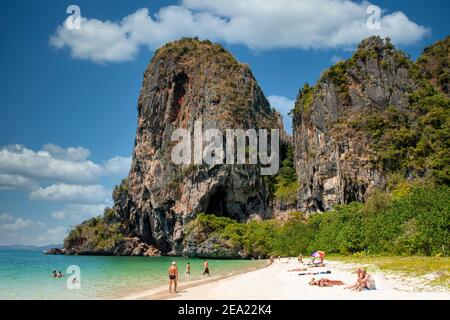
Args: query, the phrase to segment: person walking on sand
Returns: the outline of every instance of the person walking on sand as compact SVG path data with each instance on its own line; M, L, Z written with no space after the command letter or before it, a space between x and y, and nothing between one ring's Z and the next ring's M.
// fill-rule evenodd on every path
M209 264L207 260L205 260L203 266L204 267L203 276L208 275L208 277L210 277Z
M186 267L185 275L186 273L186 275L190 275L191 273L191 267L190 262L187 262Z
M174 285L174 293L177 293L177 289L178 273L178 269L174 260L168 270L169 280L169 293L172 294L172 282Z

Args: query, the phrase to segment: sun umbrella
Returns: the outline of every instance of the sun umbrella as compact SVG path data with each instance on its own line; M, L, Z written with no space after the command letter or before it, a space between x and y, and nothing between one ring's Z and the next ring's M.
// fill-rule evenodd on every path
M321 251L316 251L312 253L311 256L315 258L319 258L323 259L325 256L325 252Z

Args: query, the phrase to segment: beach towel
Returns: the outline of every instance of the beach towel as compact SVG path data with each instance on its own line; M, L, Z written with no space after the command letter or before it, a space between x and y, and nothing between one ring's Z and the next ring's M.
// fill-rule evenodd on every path
M325 271L319 272L313 272L301 273L297 274L300 276L307 275L314 275L327 274L331 274L331 271L329 270Z

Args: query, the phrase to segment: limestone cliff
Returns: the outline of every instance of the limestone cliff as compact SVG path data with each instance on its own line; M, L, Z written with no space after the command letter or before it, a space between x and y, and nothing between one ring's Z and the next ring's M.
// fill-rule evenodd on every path
M438 178L447 174L441 170L446 167L438 164L433 160L434 154L446 150L433 142L427 135L426 130L441 135L446 133L442 129L441 119L444 124L448 114L448 101L438 93L421 74L419 67L401 52L396 50L388 39L384 40L378 37L371 37L361 42L352 58L337 64L325 72L313 88L306 84L299 93L293 114L296 169L299 183L298 201L297 208L305 212L328 211L335 205L348 203L352 201L363 202L374 189L385 189L388 181L395 172L402 177L410 179L432 175ZM435 112L439 113L439 121L434 123L429 121L429 115Z
M138 123L132 165L129 176L115 192L115 210L123 223L124 234L141 239L144 243L155 246L164 254L182 254L183 226L201 212L230 217L242 222L252 219L263 219L272 217L268 199L268 191L260 175L260 168L256 165L217 165L212 167L205 165L175 165L170 158L174 144L171 140L172 132L179 127L194 133L194 121L202 120L203 129L216 128L223 132L227 129L280 128L280 115L271 108L247 65L238 63L222 46L194 39L183 39L165 45L156 52L145 74L138 105Z
M280 115L270 107L248 66L239 63L219 45L193 39L184 39L167 44L157 51L145 73L138 104L138 123L130 175L113 191L114 207L106 210L103 217L91 219L74 228L65 241L65 252L69 254L145 255L169 254L202 257L251 257L254 252L220 237L218 233L211 232L208 219L200 223L195 219L201 212L244 222L254 219L288 219L288 212L299 211L307 213L326 211L337 205L354 201L363 202L375 189L387 189L405 180L418 180L450 185L450 100L448 96L448 39L428 48L415 64L388 40L371 36L360 43L352 58L337 64L324 72L315 86L306 85L300 90L293 112L294 137L289 137L284 133ZM215 128L222 132L227 129L281 129L280 168L277 176L261 177L259 165L175 165L170 158L174 143L171 138L173 131L181 127L193 135L196 121L201 121L204 129Z

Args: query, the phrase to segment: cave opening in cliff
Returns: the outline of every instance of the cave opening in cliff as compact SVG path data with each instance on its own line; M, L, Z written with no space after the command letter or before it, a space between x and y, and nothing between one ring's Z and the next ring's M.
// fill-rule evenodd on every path
M188 81L188 77L183 71L174 77L172 85L173 91L173 98L170 115L169 116L169 121L173 122L177 119L180 111L185 99L186 89Z
M217 216L229 216L229 213L227 209L226 200L226 191L221 187L220 187L210 196L206 211L205 213L208 214L213 214Z
M175 77L174 81L175 85L174 86L174 100L175 106L179 107L183 104L184 100L184 97L186 93L186 85L188 81L188 79L187 75L183 72L182 72Z

